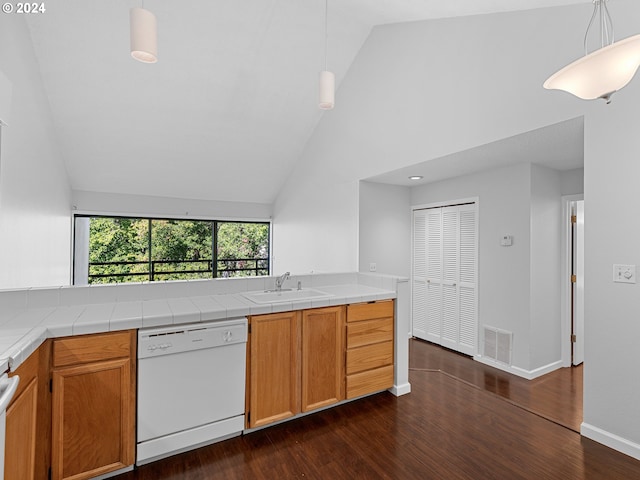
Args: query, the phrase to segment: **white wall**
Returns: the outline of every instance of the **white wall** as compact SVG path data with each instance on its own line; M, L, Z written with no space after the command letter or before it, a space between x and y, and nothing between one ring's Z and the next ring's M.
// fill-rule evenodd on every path
M584 168L579 168L571 170L560 172L560 187L562 195L584 194Z
M415 206L474 197L479 197L478 289L478 317L480 346L483 342L482 325L488 325L513 332L513 365L526 371L530 370L529 276L530 224L529 218L530 198L530 164L521 164L513 166L490 170L411 188L411 205ZM504 234L513 235L513 246L503 248L499 242Z
M531 168L531 202L530 213L531 219L530 258L530 320L531 324L530 343L531 355L530 370L540 369L544 367L559 368L561 360L561 273L562 232L561 175L558 171L533 164Z
M70 212L70 189L65 168L59 152L49 106L40 77L40 73L24 18L19 15L0 15L0 68L12 84L11 112L8 121L9 126L2 129L2 148L0 162L0 288L20 288L34 286L64 285L70 283L70 235L71 231Z
M637 342L640 337L640 284L612 283L612 264L632 264L640 266L640 226L637 191L640 174L640 136L637 131L640 124L640 78L636 77L624 90L614 95L612 103L598 115L588 116L585 123L585 304L584 421L582 430L585 435L608 444L640 459L640 384L637 380L640 363L640 349ZM627 10L634 12L616 19L616 30L632 25L639 31L640 5Z
M380 26L375 28L340 85L336 98L336 108L325 113L274 205L275 263L277 271L298 266L303 270L352 270L358 267L358 180L484 144L582 115L585 106L565 93L544 91L542 84L548 75L581 54L580 43L591 9L590 3L578 6Z
M387 185L363 181L359 185L359 271L368 273L371 263L376 263L378 273L388 274L409 277L411 261L411 226L410 187Z
M272 206L268 204L200 200L163 197L92 192L73 190L72 195L73 209L78 212L87 213L140 216L175 217L192 217L197 219L246 220L268 220L272 213Z

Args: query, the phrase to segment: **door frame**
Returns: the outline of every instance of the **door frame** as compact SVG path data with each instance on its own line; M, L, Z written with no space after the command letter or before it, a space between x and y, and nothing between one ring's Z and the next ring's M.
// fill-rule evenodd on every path
M571 271L571 206L572 202L584 200L584 194L575 194L561 196L562 206L562 219L563 225L562 229L561 274L561 359L563 368L572 366L571 351L571 336L572 332L571 317L571 282L566 279L570 279Z

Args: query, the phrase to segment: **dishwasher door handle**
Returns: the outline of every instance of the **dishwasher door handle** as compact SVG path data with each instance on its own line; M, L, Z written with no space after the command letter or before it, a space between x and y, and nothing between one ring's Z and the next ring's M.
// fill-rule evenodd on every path
M0 379L0 389L4 386L4 391L0 391L0 412L5 411L14 394L17 389L20 380L18 374L10 378L6 377Z

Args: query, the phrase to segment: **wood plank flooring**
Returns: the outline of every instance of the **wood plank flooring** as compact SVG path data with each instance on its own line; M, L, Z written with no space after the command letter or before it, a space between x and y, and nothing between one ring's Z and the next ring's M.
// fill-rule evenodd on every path
M436 370L499 396L531 412L578 432L583 418L583 366L562 368L533 380L527 380L510 374L475 361L469 357L427 342L415 339L410 342L410 368L416 370Z
M480 388L462 376L458 379L450 372L439 371L425 360L457 354L450 352L428 352L434 346L412 340L410 380L413 393L397 398L386 392L282 424L150 464L116 478L126 480L293 479L436 479L501 480L530 479L595 480L640 479L640 462L585 438L573 431L516 405L512 398L516 388L511 377L507 383L512 396L502 397L496 393L508 389L501 374L494 377L480 375L485 385L494 386L495 393ZM463 359L453 358L453 366Z

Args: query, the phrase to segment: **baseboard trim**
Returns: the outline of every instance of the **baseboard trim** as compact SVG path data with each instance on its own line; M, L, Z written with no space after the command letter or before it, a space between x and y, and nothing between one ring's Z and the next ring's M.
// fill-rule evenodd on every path
M395 385L391 388L388 391L397 397L400 396L408 394L411 392L411 385L410 383L406 383L402 385Z
M581 435L634 458L640 461L640 445L624 438L584 422L581 424L580 431Z
M532 370L526 370L518 367L502 364L491 359L478 354L473 357L475 360L487 365L501 370L529 380L532 380L562 367L562 359L542 367Z

